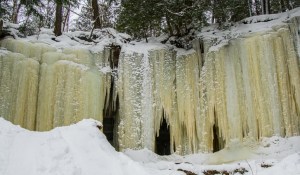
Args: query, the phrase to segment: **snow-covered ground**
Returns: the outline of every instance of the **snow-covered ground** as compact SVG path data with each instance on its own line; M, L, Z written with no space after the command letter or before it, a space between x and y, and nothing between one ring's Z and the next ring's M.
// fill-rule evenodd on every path
M26 130L7 121L0 117L0 175L154 175L183 175L185 170L197 174L217 174L217 172L232 174L259 175L295 175L300 174L300 137L282 138L278 137L266 138L262 140L260 145L250 144L242 146L238 144L234 144L230 147L213 154L199 154L184 156L175 155L165 156L159 156L148 150L125 150L124 153L116 151L108 142L105 137L97 127L102 125L96 121L88 119L73 125L64 127L56 128L48 132L35 132Z

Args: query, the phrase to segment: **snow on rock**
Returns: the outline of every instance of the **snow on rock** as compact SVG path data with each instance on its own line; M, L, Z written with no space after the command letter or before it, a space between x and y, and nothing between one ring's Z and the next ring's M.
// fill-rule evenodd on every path
M288 25L291 21L289 20L297 18L297 16L300 16L300 8L296 8L284 13L254 16L244 19L239 22L231 24L226 30L220 30L217 25L214 25L202 28L198 35L205 43L205 47L211 51L215 51L227 44L231 40L241 37L249 36L257 33L268 32L272 31L278 27Z
M105 175L131 175L136 174L140 175L157 174L162 174L157 171L151 171L144 168L138 163L133 161L123 154L116 152L106 139L102 132L96 127L102 124L94 120L87 119L73 125L65 127L57 128L47 132L34 132L23 129L10 123L2 118L0 118L0 175L24 175L28 174L33 175L51 175L55 174L74 175L94 175L98 174Z
M39 34L37 35L30 36L24 39L25 40L32 42L39 43L45 43L57 48L58 49L63 49L67 47L79 47L84 48L90 50L95 50L98 52L103 50L105 46L112 45L122 45L125 43L129 42L132 38L128 35L123 33L119 33L114 29L111 28L97 29L94 30L92 36L90 32L76 31L63 33L63 35L57 37L54 35L52 30L48 29L42 28Z
M300 174L300 152L293 154L287 157L281 161L277 164L273 166L272 167L261 171L260 174L261 175L270 175L270 174L274 175L291 174Z

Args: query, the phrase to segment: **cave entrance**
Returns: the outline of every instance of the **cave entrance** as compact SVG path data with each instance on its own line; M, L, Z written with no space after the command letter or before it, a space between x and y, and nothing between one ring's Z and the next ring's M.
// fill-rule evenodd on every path
M115 132L116 132L116 121L118 118L119 100L118 96L117 95L116 103L116 107L112 107L114 106L112 98L112 91L110 95L111 96L108 102L109 102L108 108L104 111L103 126L103 132L110 144L116 148L117 149L117 144L116 140L117 140Z
M219 130L217 126L215 125L213 125L213 152L216 152L220 150L220 146L219 135L218 137L219 133L218 135Z
M170 155L170 130L168 125L164 117L163 120L161 124L159 132L159 136L156 136L155 148L155 152L159 155Z
M114 118L109 116L108 117L104 117L103 120L103 132L105 135L107 139L111 145L114 145L113 138L114 140Z
M109 51L109 58L108 58L110 65L111 70L112 68L111 77L111 86L109 94L106 95L105 100L106 104L105 102L106 109L102 112L104 113L103 124L103 132L110 144L115 147L116 151L117 149L118 151L117 134L115 134L116 130L117 127L116 127L118 119L119 99L117 95L116 100L116 102L114 102L114 93L116 93L114 90L115 86L115 82L117 79L117 71L119 59L121 48L119 45L113 45L113 44L107 47Z

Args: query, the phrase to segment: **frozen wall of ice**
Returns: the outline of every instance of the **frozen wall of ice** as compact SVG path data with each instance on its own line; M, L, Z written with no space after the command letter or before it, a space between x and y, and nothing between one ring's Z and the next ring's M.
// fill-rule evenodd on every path
M100 52L94 53L88 49L78 48L66 48L58 50L48 45L39 43L32 43L19 40L6 39L1 41L1 46L8 49L0 53L0 115L24 127L34 130L48 130L56 126L67 125L85 118L92 118L102 121L104 116L104 111L109 108L113 110L119 109L115 117L116 125L116 146L121 150L128 148L136 149L147 148L155 151L155 138L158 134L164 117L170 128L171 151L180 154L186 154L198 152L208 152L225 147L232 141L258 140L263 137L278 135L287 137L300 134L300 41L299 37L300 25L300 18L291 18L288 23L275 27L271 30L249 34L229 41L227 44L210 51L209 46L198 41L194 42L195 50L187 51L176 50L165 45L130 45L124 46L118 59L117 76L111 76L111 50L107 48Z
M300 135L300 82L299 59L299 18L294 18L288 24L274 27L272 31L256 33L231 40L228 44L208 52L208 48L202 55L199 43L195 43L195 52L178 53L170 48L152 49L147 53L138 49L134 52L127 52L125 48L120 59L118 86L118 93L120 97L120 119L118 127L120 149L128 148L139 149L145 147L155 151L155 137L159 132L161 122L164 116L170 126L171 150L181 154L187 154L201 151L208 152L225 147L233 140L257 140L274 135L287 136Z
M55 127L70 124L79 121L84 118L93 118L102 121L105 101L110 85L111 77L109 73L100 70L109 66L109 55L106 50L97 54L85 49L66 48L59 52L54 48L46 44L25 42L21 40L6 39L1 41L1 46L7 48L8 52L1 54L0 62L1 72L0 81L0 115L28 129L42 131L49 130Z

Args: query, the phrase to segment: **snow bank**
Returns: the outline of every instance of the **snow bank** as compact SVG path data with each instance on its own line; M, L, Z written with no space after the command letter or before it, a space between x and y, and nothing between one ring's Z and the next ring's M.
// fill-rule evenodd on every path
M240 175L239 171L244 171L244 175L251 175L255 174L264 175L300 174L300 137L283 138L279 137L264 138L261 143L253 147L253 145L243 146L237 144L216 153L202 154L195 154L184 156L180 156L175 154L168 156L159 156L146 149L136 151L128 149L121 153L115 151L108 142L100 130L96 127L102 124L92 119L86 119L76 124L65 127L56 128L48 132L33 132L14 125L0 117L0 175L7 175L99 175L147 175L149 174L162 175L170 174L175 175L185 175L178 169L187 170L201 175L206 171L211 171L228 172L233 175ZM222 160L227 159L227 164L220 163L208 165L211 158L220 156L223 155ZM234 156L230 153L240 154L244 150L251 151L251 157L241 157L240 155L229 161L228 160Z
M201 175L208 171L215 172L220 172L220 174L226 174L225 172L232 175L242 175L241 171L246 175L280 175L284 174L291 175L296 175L300 174L300 149L299 151L300 140L299 136L287 138L274 136L270 138L263 138L261 143L258 144L254 142L246 144L246 143L241 144L233 141L231 145L227 148L215 153L197 154L193 154L184 156L180 156L175 154L168 156L159 156L146 149L140 150L132 150L128 149L123 152L136 161L143 163L143 165L152 169L177 171L180 169L190 171L195 173Z
M14 125L0 117L0 174L3 175L64 175L94 175L98 174L105 175L133 175L131 174L145 175L150 174L147 170L123 154L115 151L97 127L100 123L91 119L86 119L76 124L70 126L57 128L47 132L32 132ZM155 174L159 174L157 171Z

